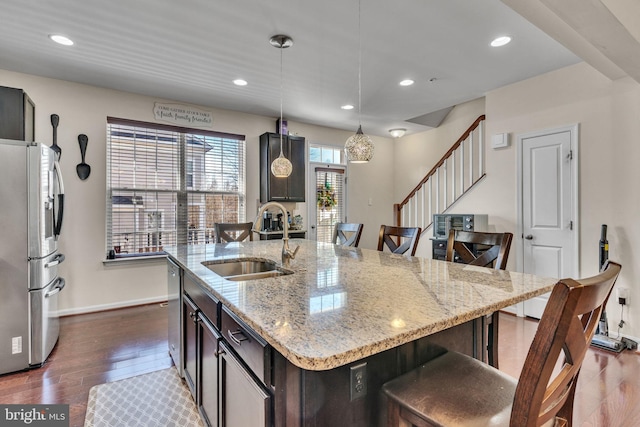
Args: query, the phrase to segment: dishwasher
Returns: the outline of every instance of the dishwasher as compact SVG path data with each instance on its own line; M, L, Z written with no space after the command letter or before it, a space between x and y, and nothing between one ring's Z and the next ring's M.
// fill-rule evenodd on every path
M182 357L181 350L182 326L181 315L182 305L180 297L182 292L181 287L181 268L167 258L168 288L168 323L169 327L168 334L168 338L169 352L177 370L180 376L183 377Z

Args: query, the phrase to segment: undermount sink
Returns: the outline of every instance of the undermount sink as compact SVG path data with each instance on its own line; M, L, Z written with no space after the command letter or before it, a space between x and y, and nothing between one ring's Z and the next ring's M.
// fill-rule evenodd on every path
M259 279L291 274L294 272L279 267L272 260L257 258L250 259L233 259L214 261L206 261L202 262L203 265L218 275L228 280L235 281L241 281Z

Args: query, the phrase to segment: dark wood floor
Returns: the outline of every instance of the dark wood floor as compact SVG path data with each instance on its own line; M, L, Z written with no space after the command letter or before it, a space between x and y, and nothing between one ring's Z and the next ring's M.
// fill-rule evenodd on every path
M167 308L156 304L103 312L73 316L62 318L59 341L43 368L0 376L0 402L7 404L14 403L62 403L70 405L70 426L83 426L89 390L95 385L122 379L170 367L172 363L168 353L168 323Z
M167 350L167 307L157 304L68 317L61 319L61 330L59 342L43 368L0 376L0 403L64 403L70 405L71 426L83 426L89 390L95 385L170 367L172 363ZM576 395L574 426L597 426L628 427L640 425L640 360L638 353L629 351L618 354L591 348L584 362ZM518 376L537 325L535 321L502 314L500 326L500 368L513 376Z
M574 405L574 426L593 427L599 426L616 427L640 427L640 358L638 352L626 350L619 354L591 347L586 354L578 380ZM515 377L519 375L525 357L536 330L537 322L532 320L520 318L502 313L500 320L499 349L499 363L500 369Z

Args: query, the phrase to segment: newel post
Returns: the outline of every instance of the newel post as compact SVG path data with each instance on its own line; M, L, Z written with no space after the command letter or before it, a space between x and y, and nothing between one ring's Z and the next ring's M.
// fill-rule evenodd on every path
M395 225L398 226L402 226L401 219L401 208L400 204L396 203L393 206L394 211L394 215Z

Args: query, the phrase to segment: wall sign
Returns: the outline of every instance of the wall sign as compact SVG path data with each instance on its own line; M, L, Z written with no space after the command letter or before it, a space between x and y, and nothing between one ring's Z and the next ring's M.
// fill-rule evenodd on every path
M207 127L211 128L213 125L213 118L211 112L202 110L189 106L177 104L172 104L154 103L154 115L156 120L168 122L181 125L201 127Z

